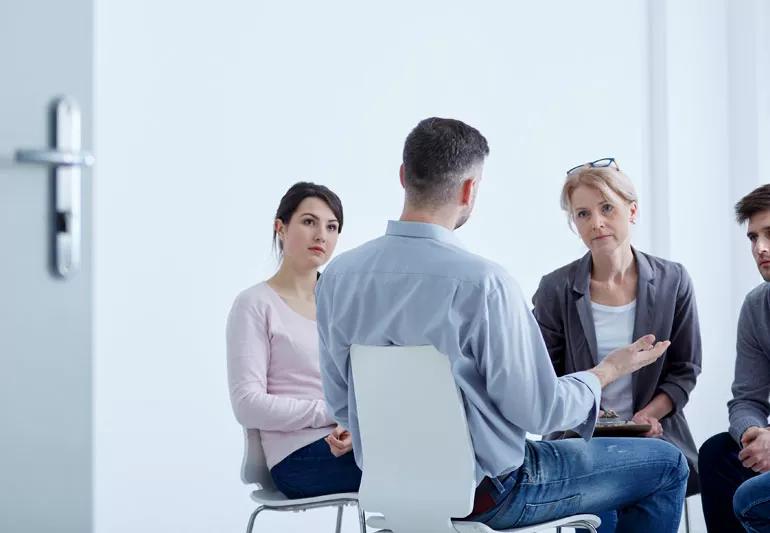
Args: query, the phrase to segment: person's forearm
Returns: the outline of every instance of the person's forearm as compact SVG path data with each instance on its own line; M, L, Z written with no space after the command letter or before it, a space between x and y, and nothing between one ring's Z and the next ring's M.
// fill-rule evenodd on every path
M262 392L253 391L240 396L236 395L232 398L232 402L236 418L243 427L268 431L295 431L308 428L319 428L328 426L334 423L326 408L325 402L320 399L312 400L273 395Z
M753 318L758 310L753 309L748 299L743 304L739 320L737 335L735 376L732 388L733 399L728 402L728 409L730 424L730 433L736 441L740 442L743 433L751 426L763 427L767 425L770 408L768 400L770 393L770 362L758 343Z
M668 340L655 342L655 337L650 333L639 338L632 344L618 348L609 353L601 362L589 371L596 375L600 382L602 388L618 379L619 377L630 374L650 364L659 358L671 344Z
M660 420L673 411L673 403L670 397L665 392L660 392L643 408L639 412Z
M599 380L602 390L609 384L615 381L618 377L616 369L610 365L605 363L600 363L600 364L588 370L590 372L597 376Z

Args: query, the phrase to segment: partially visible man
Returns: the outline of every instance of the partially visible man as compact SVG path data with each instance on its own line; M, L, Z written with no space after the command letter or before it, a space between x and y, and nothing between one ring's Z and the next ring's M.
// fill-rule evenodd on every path
M482 180L483 162L489 151L486 139L475 129L457 120L432 118L421 121L406 138L400 177L406 196L400 221L390 221L385 235L337 257L323 273L316 288L322 381L327 402L338 422L351 431L356 462L365 469L366 456L362 450L350 361L350 345L432 345L450 359L455 381L462 393L476 461L476 500L471 518L499 530L542 522L572 514L619 509L619 532L677 532L689 469L683 456L674 446L658 439L614 439L591 439L597 415L602 386L653 362L667 349L669 341L656 343L650 334L609 354L599 365L587 371L556 377L538 326L516 282L500 266L465 250L453 232L469 218ZM584 439L543 442L526 441L526 432L541 434L574 428ZM500 234L500 244L510 246L509 234Z
M756 189L739 201L734 208L739 225L748 221L747 235L751 243L752 253L764 282L746 296L738 322L735 375L732 388L733 398L728 404L730 425L729 432L716 435L704 443L700 450L699 461L702 490L702 503L708 531L714 533L728 533L746 530L752 532L770 532L770 431L767 420L770 413L770 282L770 241L770 183Z

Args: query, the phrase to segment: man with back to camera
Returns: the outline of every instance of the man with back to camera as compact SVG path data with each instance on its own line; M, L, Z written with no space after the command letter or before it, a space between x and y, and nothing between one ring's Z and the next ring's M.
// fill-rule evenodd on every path
M614 352L593 369L556 378L538 326L516 282L500 266L465 250L452 232L469 219L481 181L483 164L489 151L486 139L475 129L455 119L429 118L420 122L405 139L400 177L406 196L400 221L389 221L385 235L335 258L321 277L316 290L322 380L328 405L338 422L352 431L355 459L364 467L349 357L350 345L432 345L449 358L456 383L462 393L476 460L476 493L473 512L468 518L501 529L542 522L577 513L593 513L619 509L619 532L676 532L679 523L688 473L685 459L675 447L658 439L630 439L620 447L616 439L591 439L603 386L658 359L669 345L668 341L658 342L650 334ZM541 434L572 428L585 439L542 442L527 441L526 432Z
M723 533L743 531L758 532L770 532L770 429L768 425L770 387L770 282L770 238L770 183L753 190L735 205L736 218L740 225L748 220L747 231L753 256L764 282L747 294L741 310L737 330L735 377L732 387L733 399L728 402L730 432L714 435L700 448L699 461L702 490L702 503L708 531Z

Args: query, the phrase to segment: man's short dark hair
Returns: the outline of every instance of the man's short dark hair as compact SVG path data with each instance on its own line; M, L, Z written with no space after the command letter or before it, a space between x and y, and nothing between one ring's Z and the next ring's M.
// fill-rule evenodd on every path
M489 153L488 141L478 130L458 120L432 117L422 120L410 133L406 139L403 152L403 161L405 172L405 186L409 200L420 205L442 205L448 202L463 178L465 172L475 165L482 162Z
M766 184L757 188L736 203L735 207L736 221L740 224L750 219L753 215L762 211L770 211L770 184Z

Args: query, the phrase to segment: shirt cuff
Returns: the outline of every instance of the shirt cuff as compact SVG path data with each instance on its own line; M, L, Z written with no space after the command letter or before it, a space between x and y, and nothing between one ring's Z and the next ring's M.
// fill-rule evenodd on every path
M572 429L586 441L592 437L597 420L600 406L601 394L601 384L598 377L591 372L585 371L574 373L569 376L584 384L590 390L594 397L593 407L589 412L585 422Z
M682 409L688 400L688 395L682 388L674 383L668 382L664 382L659 385L658 392L663 392L669 397L672 403L672 411L665 416L670 416Z
M749 415L745 415L735 420L731 420L729 431L730 434L739 446L742 447L741 438L744 432L750 427L754 426L762 428L767 427L767 421L759 417Z
M316 400L314 412L313 427L316 428L320 428L335 425L335 419L328 410L326 402L322 400Z

